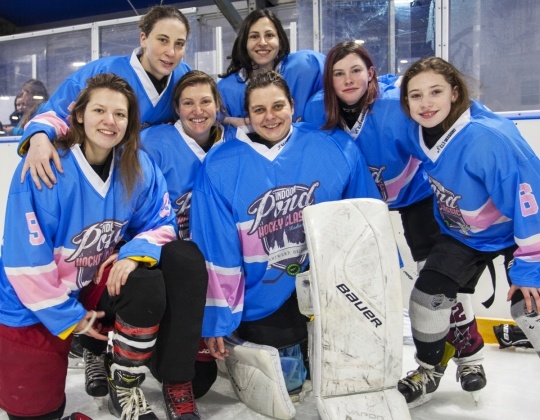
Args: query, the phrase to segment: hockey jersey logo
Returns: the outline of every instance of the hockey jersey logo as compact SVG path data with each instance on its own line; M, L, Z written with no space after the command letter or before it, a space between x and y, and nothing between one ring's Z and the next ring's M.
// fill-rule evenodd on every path
M376 185L380 193L381 197L383 201L387 202L388 197L388 193L385 184L384 185L383 173L386 169L386 166L377 167L368 165L368 167Z
M189 216L191 201L192 191L188 191L175 200L176 209L175 210L176 219L178 227L179 234L179 238L185 240L189 239Z
M113 220L106 220L94 224L84 228L82 232L74 236L71 241L77 247L73 253L65 261L74 263L77 268L77 283L78 288L82 288L91 281L100 264L108 258L113 253L116 246L120 241L122 236L121 233L123 228L127 222L121 222Z
M457 202L463 197L458 195L444 187L440 182L429 176L429 181L436 198L439 211L442 218L446 225L450 229L458 229L462 235L469 235L470 227L465 221Z
M314 193L320 182L314 182L311 186L301 185L294 185L284 186L269 190L255 200L248 208L248 214L256 216L248 235L257 234L263 245L264 249L268 256L269 268L273 267L293 276L300 272L303 264L307 258L307 249L302 219L302 210L315 202Z

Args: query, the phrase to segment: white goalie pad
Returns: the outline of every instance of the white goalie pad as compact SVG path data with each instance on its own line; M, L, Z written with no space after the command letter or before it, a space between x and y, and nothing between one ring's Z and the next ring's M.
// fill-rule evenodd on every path
M291 419L295 416L296 411L287 391L283 374L278 350L270 346L256 344L233 337L225 338L225 345L229 352L229 356L224 360L232 387L238 398L251 409L264 415L280 419Z
M387 206L383 201L372 199L355 199L323 203L307 207L303 211L303 220L310 260L311 293L314 319L310 335L310 347L311 377L318 410L322 418L334 420L348 418L379 418L401 420L410 418L405 400L396 387L402 372L402 333L403 317L400 274L396 244Z

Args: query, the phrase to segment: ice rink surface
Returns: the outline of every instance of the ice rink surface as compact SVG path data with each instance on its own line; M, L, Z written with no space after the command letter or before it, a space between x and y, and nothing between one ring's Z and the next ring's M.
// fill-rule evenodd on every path
M510 349L500 350L496 345L487 345L485 349L485 359L484 366L488 380L488 384L481 393L479 404L476 406L471 396L462 390L455 378L456 367L454 363L450 363L438 389L429 403L411 410L411 419L416 420L496 420L503 419L536 420L540 419L539 398L537 385L540 380L540 361L535 352ZM202 420L247 420L268 418L252 411L236 399L227 378L219 377L207 395L197 401ZM66 413L81 411L95 420L110 420L115 419L106 408L107 398L94 399L86 395L84 388L84 371L80 369L70 369L68 376ZM160 386L149 374L142 387L147 399L160 419L166 419L163 409ZM296 404L297 420L319 420L319 416L312 396L308 396L303 402ZM403 373L416 368L413 357L415 348L410 345L404 345ZM7 415L0 411L0 420L7 420Z

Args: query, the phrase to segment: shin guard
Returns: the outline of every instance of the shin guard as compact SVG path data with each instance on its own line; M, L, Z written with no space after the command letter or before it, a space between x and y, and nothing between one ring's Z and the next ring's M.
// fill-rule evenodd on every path
M534 301L531 296L531 302L533 306L533 312L527 312L524 298L512 304L511 309L511 313L512 317L527 337L536 352L540 357L540 317Z
M318 411L323 419L365 418L410 419L406 403L396 387L402 371L402 331L403 317L400 276L396 244L387 206L384 202L372 199L355 199L323 203L307 207L303 210L303 219L310 259L311 296L313 301L314 322L310 331L310 347L311 375Z

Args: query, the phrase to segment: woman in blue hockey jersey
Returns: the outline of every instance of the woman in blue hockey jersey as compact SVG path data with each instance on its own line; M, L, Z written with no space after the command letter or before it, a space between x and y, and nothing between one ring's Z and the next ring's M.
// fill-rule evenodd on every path
M150 358L165 306L165 288L161 271L149 268L159 262L162 246L176 237L176 229L165 181L160 171L147 155L139 151L139 117L135 93L126 81L112 74L102 74L90 79L75 103L72 113L72 126L66 135L54 140L63 165L69 175L58 174L58 187L39 191L28 174L22 184L18 181L23 167L22 161L13 178L8 199L0 273L1 301L0 310L0 406L11 418L57 419L61 417L65 406L65 384L69 350L73 334L87 334L96 339L107 340L106 336L100 334L96 319L110 316L114 319L113 354L108 364L111 386L111 411L126 418L135 417L131 410L139 410L139 419L157 419L145 401L139 386L143 379L142 366ZM108 301L104 311L87 310L79 300L80 291L94 281L99 282L104 266L111 266L106 286ZM126 241L118 252L116 248L122 240Z
M148 128L141 133L141 140L143 148L154 160L165 176L173 210L176 215L180 239L188 241L191 237L189 227L189 217L193 184L197 173L210 149L223 141L223 129L216 116L223 113L223 106L215 80L203 71L194 70L184 74L175 87L173 97L174 108L179 118L174 125L164 124ZM206 393L217 377L217 367L214 358L208 354L207 348L201 338L195 369L196 373L193 382L193 390L195 398L200 398Z
M399 99L400 89L395 86L395 76L389 75L377 78L374 61L368 51L362 46L353 41L345 41L336 45L328 52L323 79L324 89L311 98L306 108L306 121L314 123L326 130L345 131L362 152L382 197L391 210L400 212L405 238L412 256L420 271L439 234L439 227L434 217L433 204L433 192L420 162L401 146L408 141L409 129L414 123L405 114L401 108ZM478 330L469 294L460 293L458 301L452 312L452 326L447 339L455 348L455 363L461 367L459 378L463 389L471 391L483 388L487 383L482 368L484 342ZM437 385L448 361L453 353L449 346L443 365L437 367Z
M70 108L85 85L87 79L99 73L112 72L128 81L135 91L138 101L142 128L156 124L174 122L174 112L171 106L173 89L176 83L191 67L182 62L189 33L189 23L186 17L174 6L154 6L147 14L141 17L139 27L141 31L140 40L140 48L135 49L131 55L106 57L90 62L67 78L58 88L43 107L39 115L35 116L25 128L18 150L21 156L28 151L21 181L28 169L39 189L43 181L50 189L57 178L51 168L50 160L52 159L57 169L62 170L58 155L49 142L58 135L65 133L69 125Z
M540 349L540 331L537 326L540 301L540 218L536 196L540 188L540 161L512 122L495 114L479 103L470 99L464 78L454 66L439 57L430 57L414 63L404 74L401 89L401 103L404 110L416 123L411 129L410 152L421 159L434 192L437 206L436 216L441 232L412 291L410 301L410 315L419 368L400 381L398 388L409 402L422 401L433 378L434 367L441 361L451 308L455 303L457 290L465 287L473 290L487 262L499 255L504 255L510 289L508 294L512 317L526 334L538 353Z
M225 142L208 153L193 188L191 211L191 227L193 240L199 245L207 262L209 282L202 334L212 355L221 360L226 356L223 339L235 332L241 339L278 348L284 355L307 340L306 318L299 312L295 289L295 275L305 270L308 264L307 249L302 221L302 208L316 203L355 197L378 197L378 193L362 157L354 144L341 143L306 124L293 124L293 101L285 80L276 72L270 71L256 75L248 84L245 96L245 107L248 111L253 132L246 127L238 128L236 138ZM298 387L301 383L287 385Z
M248 112L244 108L244 96L246 85L256 74L269 70L274 70L282 75L289 87L295 104L294 108L293 121L302 121L304 108L309 98L322 87L322 75L324 64L324 55L315 51L305 50L291 53L288 39L284 29L278 17L271 11L267 9L255 9L243 21L233 46L231 62L219 81L218 86L227 111L227 117L224 122L235 127L247 125Z

